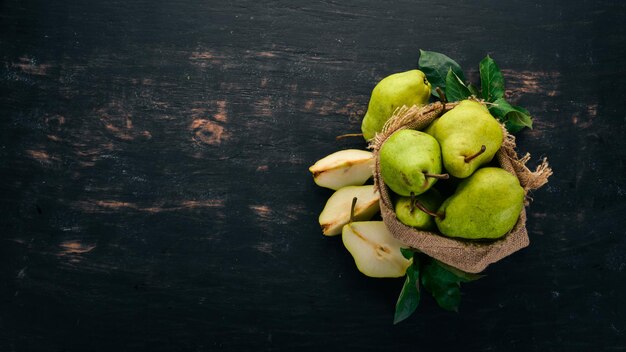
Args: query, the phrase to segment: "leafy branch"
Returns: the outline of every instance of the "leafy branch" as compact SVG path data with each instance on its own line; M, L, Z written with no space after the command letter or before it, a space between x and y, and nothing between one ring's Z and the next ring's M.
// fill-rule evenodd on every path
M460 292L460 284L476 280L482 277L481 275L467 273L454 268L418 252L414 252L408 249L402 248L401 251L403 256L408 259L413 259L413 263L407 270L404 284L397 301L394 319L394 325L410 317L416 310L420 300L420 282L424 289L431 293L440 307L446 310L453 311L458 311L461 297Z
M518 132L525 127L532 128L532 118L529 112L524 108L512 105L505 100L505 88L503 75L495 62L490 56L486 56L479 64L480 82L480 88L466 81L460 65L446 55L436 52L420 50L420 56L418 62L419 69L424 72L432 87L432 94L438 98L437 88L441 89L445 94L448 101L458 101L466 99L472 96L483 99L489 103L489 110L492 115L504 124L509 132L514 133Z

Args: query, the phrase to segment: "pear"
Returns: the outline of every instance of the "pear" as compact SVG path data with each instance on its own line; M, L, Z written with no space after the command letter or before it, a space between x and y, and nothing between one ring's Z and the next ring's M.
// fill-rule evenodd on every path
M350 186L344 187L336 191L328 200L319 217L319 221L323 234L327 236L339 235L342 231L342 227L350 221L351 205L354 197L358 199L354 207L354 220L369 220L380 210L379 205L379 195L375 190L374 185L366 185L364 186Z
M364 137L367 141L374 137L376 133L381 131L385 123L392 115L396 108L403 106L423 105L427 103L430 97L431 85L422 71L418 70L411 70L409 71L393 74L381 80L373 89L366 114L363 119L361 128Z
M503 143L503 133L499 122L491 115L486 107L476 101L464 100L455 107L441 116L425 130L440 143L444 167L450 175L460 178L465 178L469 176L480 166L490 162Z
M397 219L402 223L408 226L414 227L418 229L430 231L436 229L436 225L434 219L435 213L444 200L440 193L435 189L429 189L426 193L413 197L400 197L396 200L394 208Z
M441 233L447 236L469 239L494 239L502 237L514 227L524 206L524 199L525 193L518 180L515 176L503 169L494 167L480 168L471 176L462 181L453 195L445 200L437 212L436 224Z
M339 189L346 186L359 185L363 185L372 175L374 161L372 152L356 149L348 149L333 153L319 160L308 169L313 175L314 181L317 185L335 190Z
M385 184L393 191L402 196L418 195L425 192L436 183L437 179L448 178L448 174L441 174L442 169L441 152L439 144L435 138L423 132L407 129L396 131L381 145L379 158L381 175Z
M346 249L350 252L354 259L358 270L367 276L378 278L394 278L404 276L407 269L413 261L405 258L399 249L407 246L393 237L393 236L382 221L362 221L360 222L352 222L345 225L342 231L342 240Z

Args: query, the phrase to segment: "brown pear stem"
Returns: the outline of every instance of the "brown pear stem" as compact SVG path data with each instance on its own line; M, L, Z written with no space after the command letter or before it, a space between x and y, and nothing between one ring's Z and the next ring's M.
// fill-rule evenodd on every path
M465 162L468 163L475 158L482 154L486 151L486 146L484 145L482 145L480 151L470 156L466 156L464 159Z
M345 134L337 136L336 135L336 140L339 140L352 137L363 137L363 134L361 133L352 133L348 134Z
M354 216L355 208L357 201L357 197L353 197L350 210L350 218L349 222L352 223L354 220Z
M409 210L411 214L413 213L415 209L414 205L415 199L415 193L411 191L410 196Z
M440 215L436 213L431 211L427 208L421 203L416 200L415 202L415 206L420 210L429 215L435 218L438 218L439 216Z
M436 174L424 173L424 176L427 177L439 179L449 179L449 174Z
M445 94L441 88L440 87L436 87L436 89L435 89L439 96L439 98L444 107L447 102L447 98Z

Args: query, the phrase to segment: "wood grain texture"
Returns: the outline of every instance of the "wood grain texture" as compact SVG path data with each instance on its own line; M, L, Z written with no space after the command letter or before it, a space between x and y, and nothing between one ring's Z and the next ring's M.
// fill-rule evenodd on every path
M618 351L626 349L626 231L626 132L625 107L626 5L618 1L413 1L287 1L265 2L239 1L5 1L0 2L0 235L0 351L239 351L400 350L405 349L489 351ZM336 135L358 131L373 85L387 74L415 68L420 48L442 52L457 60L475 82L478 61L489 52L503 69L509 98L534 113L535 127L518 135L519 152L530 152L535 162L548 155L555 173L546 187L534 193L527 221L532 246L489 268L485 279L463 286L463 301L459 314L442 312L430 297L424 297L414 318L393 327L393 309L402 281L363 278L338 238L323 238L316 219L331 191L316 188L306 168L318 159L341 148L366 146L359 140L334 141Z

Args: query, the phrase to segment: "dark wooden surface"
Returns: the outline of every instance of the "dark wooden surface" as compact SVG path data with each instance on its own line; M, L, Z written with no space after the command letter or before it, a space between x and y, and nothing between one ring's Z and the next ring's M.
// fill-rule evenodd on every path
M626 121L625 109L626 4L620 1L351 1L226 2L222 1L36 1L0 0L0 351L319 351L323 350L528 351L626 351ZM535 192L528 220L531 246L488 268L486 278L464 285L462 304L459 314L439 310L431 297L424 296L416 315L398 326L392 326L393 307L403 281L370 279L359 274L339 238L322 237L316 219L331 191L316 188L306 168L314 161L340 148L365 146L358 140L334 141L335 135L357 131L373 85L387 74L415 68L419 48L443 52L456 59L474 80L478 61L489 52L503 68L511 100L526 107L535 115L535 128L518 135L519 153L531 152L533 164L547 155L555 172L547 187Z

